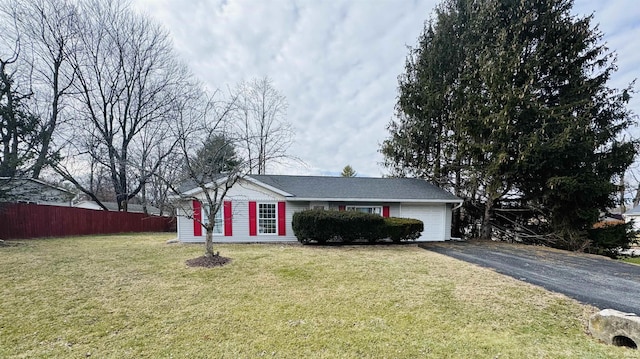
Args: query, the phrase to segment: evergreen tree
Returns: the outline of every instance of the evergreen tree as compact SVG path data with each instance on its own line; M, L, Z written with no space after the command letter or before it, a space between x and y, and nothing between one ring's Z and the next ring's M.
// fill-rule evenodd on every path
M420 39L419 48L409 53L405 74L400 76L400 94L396 108L398 116L389 126L391 135L381 149L387 164L395 172L412 173L438 182L438 172L449 180L458 176L456 194L478 207L469 207L467 212L482 224L481 237L491 238L494 208L514 205L536 210L544 218L544 235L552 235L558 246L575 249L585 242L586 231L596 220L599 211L613 204L614 187L612 180L629 166L636 152L635 143L619 140L619 134L633 124L626 106L630 93L609 88L607 82L614 69L614 56L601 44L602 36L591 24L592 17L577 18L571 14L573 2L569 0L545 0L526 2L491 0L476 3L464 0L449 0L441 5ZM438 39L455 40L458 51L446 50L446 41L438 43ZM521 224L531 218L519 218ZM529 217L532 212L519 212Z
M206 179L212 180L218 174L230 171L236 168L240 162L237 155L233 142L224 136L219 134L208 137L196 154L191 163L192 168Z
M354 177L358 174L357 173L350 165L346 165L343 169L341 175L343 177Z
M12 178L23 175L27 172L31 161L36 155L36 149L42 138L37 128L38 118L29 111L24 102L29 98L31 94L24 94L18 91L11 75L6 68L16 60L14 58L7 60L0 59L0 138L2 142L2 148L0 152L0 177Z
M384 141L380 150L385 159L384 163L395 176L408 176L424 178L468 200L465 205L467 212L473 211L474 200L479 194L478 176L473 165L469 128L461 116L462 112L473 113L468 107L473 101L474 91L468 91L475 83L469 84L476 79L468 74L472 73L471 65L476 65L465 55L477 40L469 29L471 19L477 10L472 1L462 0L446 0L436 8L434 18L426 23L417 47L410 49L405 66L405 72L399 76L399 93L396 108L396 119L389 124L390 138ZM453 235L459 237L462 220L460 210L453 215Z

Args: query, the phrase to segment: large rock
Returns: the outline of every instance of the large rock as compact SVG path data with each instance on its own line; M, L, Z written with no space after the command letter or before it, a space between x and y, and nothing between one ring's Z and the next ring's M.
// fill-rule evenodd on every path
M628 347L636 349L640 341L640 317L632 313L626 313L611 309L606 309L595 314L590 318L589 325L589 330L594 337L608 344Z

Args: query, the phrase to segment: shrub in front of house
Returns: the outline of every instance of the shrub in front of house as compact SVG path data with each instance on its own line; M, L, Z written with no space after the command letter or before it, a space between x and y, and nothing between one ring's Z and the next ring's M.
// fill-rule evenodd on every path
M419 238L424 229L424 225L422 221L416 219L391 217L389 218L384 218L386 234L386 236L394 242L399 242L403 240L414 240Z
M395 241L414 239L418 238L423 227L422 221L399 218L383 218L378 215L353 211L315 210L307 210L294 213L292 224L294 233L299 242L304 244L314 241L319 243L334 242L350 243L356 241L367 241L372 243L385 238L390 238Z
M338 232L338 228L336 228L339 224L336 219L331 216L332 213L324 210L306 210L304 211L294 213L292 220L292 227L295 235L298 241L305 244L312 240L313 240L323 243L331 239Z
M382 238L384 233L384 219L378 215L352 211L314 210L307 210L294 213L293 218L292 225L294 233L300 243L308 243L311 241L315 241L319 243L325 243L329 241L340 242L352 242L358 240L366 240L372 242Z

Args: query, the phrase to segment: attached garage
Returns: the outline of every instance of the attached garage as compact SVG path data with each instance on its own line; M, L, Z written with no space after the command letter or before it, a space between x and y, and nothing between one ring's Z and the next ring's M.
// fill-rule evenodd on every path
M451 228L450 217L448 222L447 220L447 211L451 211L451 206L446 204L401 204L400 209L400 217L420 219L424 224L424 231L420 239L424 241L439 241L451 239Z

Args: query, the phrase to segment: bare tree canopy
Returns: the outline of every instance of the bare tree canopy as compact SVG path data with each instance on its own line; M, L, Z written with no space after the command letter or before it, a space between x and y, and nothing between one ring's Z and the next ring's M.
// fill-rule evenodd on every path
M236 97L232 95L230 99L219 99L220 91L210 95L201 90L195 89L187 101L182 102L178 109L176 127L178 133L176 151L180 156L182 164L182 175L177 182L171 182L172 178L163 178L170 188L174 198L174 202L181 214L197 221L206 230L205 255L209 257L216 255L213 251L213 231L215 224L215 216L221 208L224 198L232 186L242 177L251 171L250 159L237 157L223 165L224 171L219 171L217 167L208 165L208 160L224 158L236 144L245 142L241 132L233 124ZM199 221L194 214L195 209L191 204L194 200L201 204L201 216ZM201 193L194 195L189 195L180 187L185 185L191 188L199 188Z
M293 128L286 119L286 113L288 106L286 99L274 86L271 79L265 77L260 79L254 79L249 82L240 83L235 90L238 124L241 128L244 142L241 147L245 157L252 161L248 166L258 174L265 174L267 170L267 164L287 157L287 151L293 142Z
M265 173L270 166L285 158L293 137L291 125L286 121L287 101L267 77L240 84L223 99L222 92L209 93L195 80L186 66L180 62L166 31L148 17L135 12L127 1L116 0L10 0L0 5L0 30L5 36L0 41L0 56L2 71L0 101L3 111L2 133L4 149L1 168L5 174L16 170L37 178L49 167L76 187L104 209L103 201L117 201L119 210L126 211L129 201L138 201L146 208L147 203L169 210L165 205L169 194L179 180L190 179L204 186L224 174L227 178L226 186L248 173ZM214 193L209 209L213 216L220 197ZM13 170L5 169L10 163Z
M210 257L217 255L213 250L213 231L216 224L215 216L221 209L225 197L235 183L250 173L264 173L268 161L287 158L286 150L291 142L291 128L283 119L286 103L284 97L274 90L268 78L253 83L254 88L242 83L226 97L219 91L209 96L203 91L193 91L192 96L179 107L176 125L178 132L178 142L176 150L182 158L183 174L182 181L171 185L173 196L181 214L198 222L206 230L205 255ZM195 216L194 200L199 204L200 216ZM185 191L185 187L189 189L200 189L195 193Z
M92 170L106 168L119 209L126 211L128 201L137 195L171 152L175 144L175 137L171 136L176 107L192 79L188 70L177 60L167 32L144 16L138 15L122 2L114 1L90 1L80 4L79 12L83 15L77 24L80 28L78 46L71 59L75 77L73 88L75 92L74 102L77 119L73 123L73 130L67 139L67 167L58 162L57 171L75 184L83 191L91 196L93 189L82 186L69 167L68 163L89 162Z
M55 142L56 131L69 116L67 109L68 99L74 77L69 59L76 49L79 29L77 25L79 20L76 6L72 2L65 0L37 0L27 1L14 0L7 2L3 10L5 19L10 17L15 23L15 36L20 38L23 43L23 49L20 55L22 70L20 81L28 85L34 95L29 107L39 118L37 129L41 138L37 156L34 161L31 175L35 178L40 177L41 172L49 163L49 159L57 156L58 146Z

